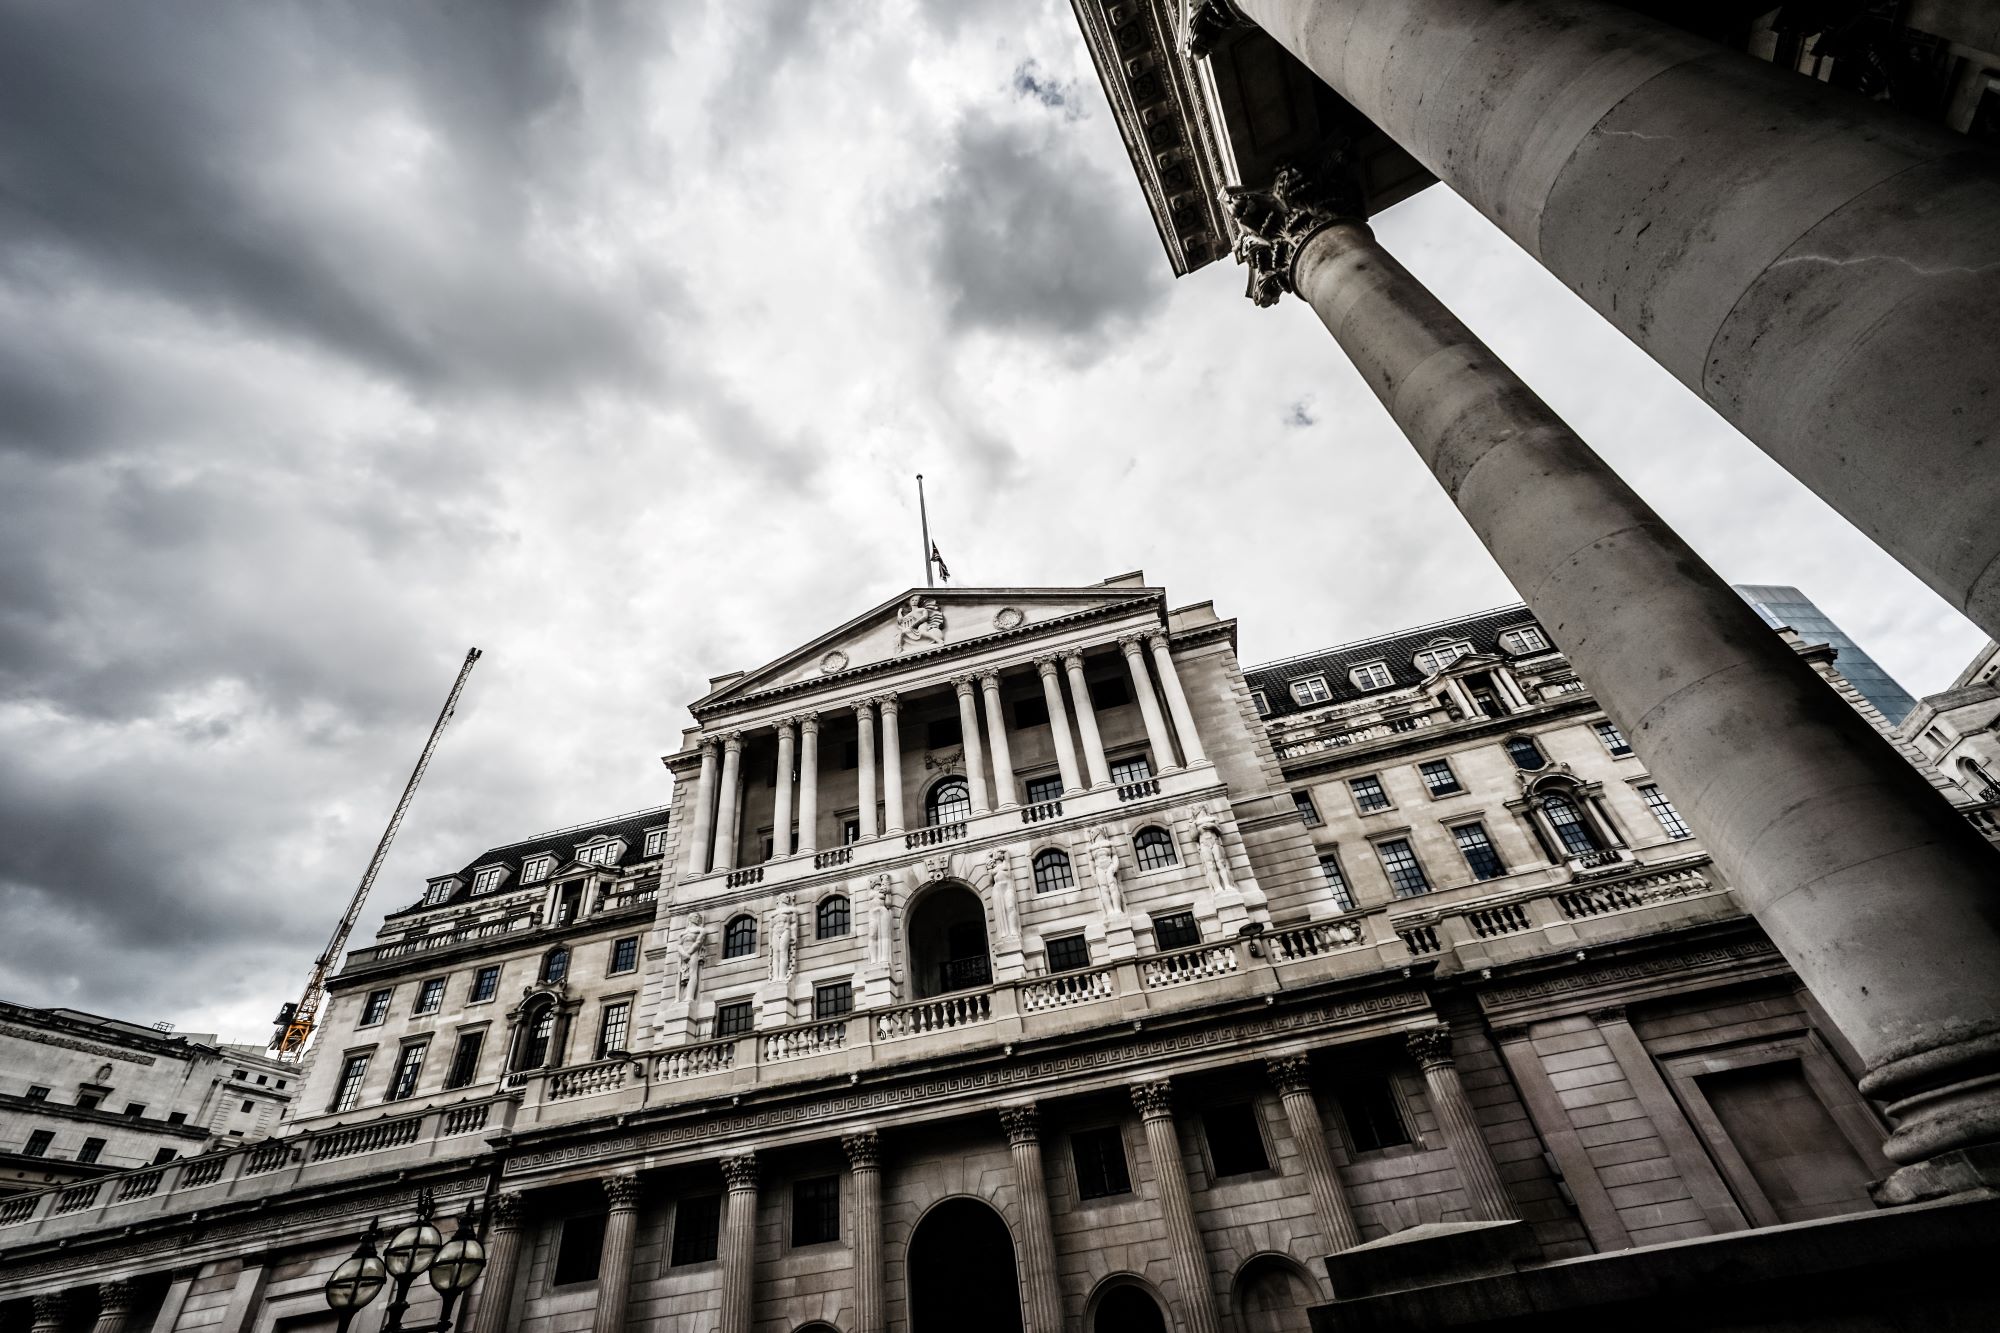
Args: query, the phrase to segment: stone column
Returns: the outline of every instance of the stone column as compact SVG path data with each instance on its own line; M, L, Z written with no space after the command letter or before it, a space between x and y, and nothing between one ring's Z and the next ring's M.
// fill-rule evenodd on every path
M1145 660L1142 634L1128 634L1120 637L1119 645L1125 657L1152 754L1155 774L1178 770L1175 753Z
M473 1295L474 1309L458 1321L460 1327L498 1331L512 1328L512 1301L519 1267L524 1201L518 1192L501 1192L494 1196L488 1225L486 1266Z
M1333 1253L1361 1244L1361 1233L1350 1208L1326 1141L1322 1119L1311 1087L1309 1058L1304 1054L1267 1059L1267 1075L1280 1094L1285 1114L1307 1176L1309 1187Z
M1035 659L1049 717L1062 784L1066 795L1079 794L1084 788L1060 679L1061 666L1055 656Z
M819 720L816 714L806 714L799 719L799 746L798 849L801 854L817 852L818 789L819 763Z
M32 1297L31 1333L60 1333L69 1311L69 1302L66 1292L58 1291Z
M133 1299L133 1293L128 1282L120 1280L97 1283L97 1314L92 1333L124 1333Z
M741 761L743 741L740 732L730 732L723 737L723 758L711 866L714 871L725 871L735 868L737 823L742 784Z
M1360 226L1337 219L1338 205L1307 200L1284 207L1284 234L1257 258L1259 299L1293 288L1309 301L1609 714L1694 825L1739 897L1871 1067L1863 1091L1887 1102L1897 1128L1884 1150L1893 1161L1910 1163L2000 1140L2000 1092L1985 1078L2000 1043L2000 898L1992 892L1993 852L1981 837L1582 442ZM1925 1198L1947 1187L1945 1167L1890 1177L1884 1200Z
M1355 0L1239 0L1242 9L1341 95L1800 480L1987 631L2000 632L2000 469L1991 456L2000 432L2000 359L1992 355L1991 314L2000 297L2000 173L1961 136L1612 4L1554 0L1463 0L1420 8Z
M956 677L952 682L956 692L969 790L974 816L990 813L991 806L988 800L985 763L974 696L975 682L971 675Z
M201 1266L197 1266L175 1270L171 1274L170 1284L159 1310L151 1327L151 1333L173 1333L191 1294L193 1285L200 1278Z
M1060 1282L1039 1140L1037 1107L1032 1104L1000 1108L999 1113L1009 1144L1017 1195L1021 1206L1023 1283L1028 1295L1027 1333L1060 1333L1064 1326Z
M618 1174L600 1180L610 1205L601 1247L598 1281L598 1292L593 1323L593 1333L623 1333L630 1295L633 1249L641 1185L636 1175Z
M697 877L708 872L713 839L716 791L717 746L714 740L706 740L701 743L699 777L690 814L691 824L685 873L689 877Z
M1179 742L1182 756L1189 767L1196 766L1207 762L1192 712L1172 657L1170 642L1165 634L1155 633L1148 640L1154 662Z
M854 1227L855 1317L851 1333L885 1333L879 1136L874 1131L865 1130L843 1136L841 1142L850 1163L854 1186Z
M750 1333L752 1318L755 1234L758 1193L757 1163L754 1152L722 1158L720 1164L727 1186L722 1257L723 1289L717 1333Z
M791 828L793 818L794 784L794 721L785 718L777 726L777 763L775 781L772 860L780 860L793 855Z
M876 744L873 700L862 700L854 705L858 739L857 768L859 837L871 840L879 835L877 804Z
M879 701L881 728L881 763L885 833L894 834L903 832L906 826L899 724L899 700L894 694L883 696Z
M1130 1094L1139 1112L1153 1165L1182 1298L1186 1333L1218 1333L1219 1327L1206 1253L1196 1222L1171 1105L1171 1086L1167 1079L1131 1085Z
M991 749L994 790L994 807L999 810L1013 809L1019 805L1005 714L999 690L998 672L989 671L981 675L980 682Z
M1406 1033L1406 1044L1422 1070L1432 1108L1463 1185L1472 1221L1508 1220L1517 1217L1451 1057L1449 1029L1438 1027Z
M1078 729L1081 736L1092 787L1099 788L1110 786L1110 773L1094 711L1084 676L1081 653L1070 653L1063 660L1071 696L1075 703Z

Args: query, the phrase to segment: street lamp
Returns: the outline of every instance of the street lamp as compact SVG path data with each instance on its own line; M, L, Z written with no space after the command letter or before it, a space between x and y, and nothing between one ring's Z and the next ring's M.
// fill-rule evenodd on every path
M372 1220L355 1252L335 1269L325 1284L324 1293L328 1306L337 1313L337 1333L345 1333L355 1314L375 1299L387 1281L387 1270L374 1250L375 1224Z
M470 1203L457 1221L453 1236L447 1241L430 1221L432 1201L428 1190L420 1195L418 1219L399 1231L377 1258L373 1243L377 1230L373 1221L355 1254L341 1264L324 1288L328 1305L338 1313L340 1333L344 1333L355 1312L370 1303L393 1278L395 1289L382 1333L449 1333L454 1305L477 1280L487 1264L486 1250L478 1234L479 1222ZM427 1273L442 1302L438 1320L420 1325L406 1325L401 1321L409 1306L409 1290L418 1277Z

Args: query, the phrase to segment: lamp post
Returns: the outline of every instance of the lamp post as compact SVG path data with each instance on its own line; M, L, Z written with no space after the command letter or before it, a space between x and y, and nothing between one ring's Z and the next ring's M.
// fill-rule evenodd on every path
M459 1298L476 1282L486 1265L486 1249L479 1235L479 1221L470 1202L447 1241L430 1221L432 1203L429 1190L421 1193L417 1221L397 1232L378 1257L374 1248L377 1226L372 1221L355 1253L335 1270L323 1289L329 1307L337 1312L339 1333L345 1333L355 1313L370 1303L392 1279L395 1287L382 1333L448 1333L452 1326L451 1314ZM443 1301L437 1321L406 1326L402 1319L409 1307L409 1290L418 1278L426 1274Z

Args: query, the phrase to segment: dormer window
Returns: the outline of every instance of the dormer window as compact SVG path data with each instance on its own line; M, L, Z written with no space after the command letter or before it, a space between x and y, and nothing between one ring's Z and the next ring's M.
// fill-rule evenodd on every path
M543 881L553 872L555 857L545 854L539 854L528 858L523 863L520 881L524 884L531 884Z
M1271 710L1266 692L1260 689L1253 689L1251 693L1251 699L1259 717L1269 716Z
M664 850L664 843L666 832L665 828L647 830L644 836L643 855L647 857L654 857L662 854Z
M576 859L585 863L607 866L614 866L623 854L624 844L621 839L606 839L585 844L577 850Z
M1316 675L1295 680L1290 683L1290 690L1295 702L1303 706L1307 706L1330 701L1332 697L1325 675Z
M1471 645L1466 642L1436 644L1415 654L1413 660L1415 667L1427 676L1434 675L1450 666L1455 661L1471 653Z
M491 893L498 889L505 877L505 868L496 866L483 868L475 872L471 891L473 895L481 895Z
M1501 645L1509 652L1517 655L1545 651L1549 648L1548 640L1538 627L1529 626L1506 631L1500 637Z
M1392 683L1392 676L1385 662L1373 662L1357 666L1350 671L1350 680L1356 688L1365 691L1370 691L1388 688Z
M431 882L423 900L423 905L430 906L442 904L449 899L457 883L454 877Z

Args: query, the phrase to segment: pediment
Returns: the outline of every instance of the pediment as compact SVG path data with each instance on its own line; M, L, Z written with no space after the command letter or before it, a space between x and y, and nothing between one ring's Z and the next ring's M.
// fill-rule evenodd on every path
M1025 635L1086 615L1160 602L1161 590L1141 587L1091 588L988 589L925 588L909 590L779 658L724 685L695 703L698 712L773 689L841 676L891 662L946 656L960 647L1004 636Z

